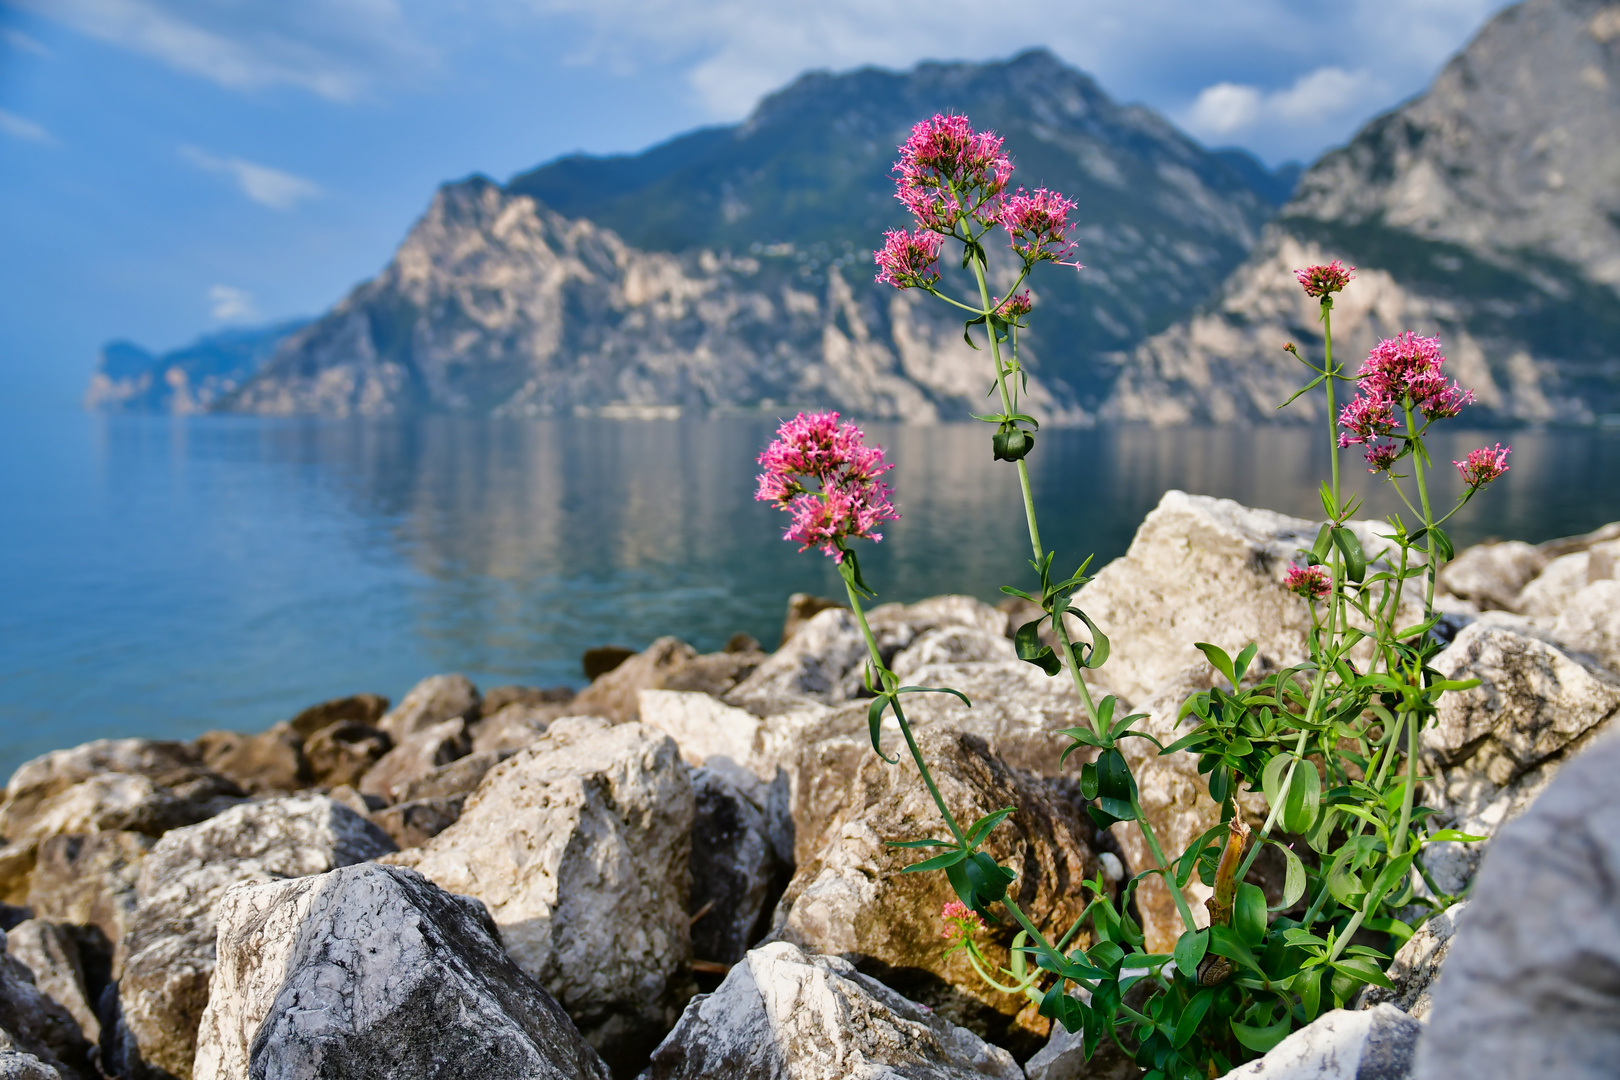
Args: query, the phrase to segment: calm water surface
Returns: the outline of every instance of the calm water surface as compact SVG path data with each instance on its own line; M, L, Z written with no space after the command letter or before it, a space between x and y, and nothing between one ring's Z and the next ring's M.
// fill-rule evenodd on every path
M828 561L780 541L781 515L751 500L754 455L775 426L766 420L484 422L440 418L394 423L34 415L0 424L0 776L40 751L112 734L189 737L209 728L260 729L319 699L365 690L397 697L425 674L462 670L482 685L580 683L579 652L607 641L635 647L672 633L707 651L741 629L773 645L788 593L842 591ZM1103 560L1122 554L1142 516L1172 487L1313 517L1328 458L1319 435L1295 430L1121 430L1044 432L1031 462L1044 539L1066 570L1090 551ZM901 518L862 564L883 599L910 600L952 590L996 600L1000 583L1027 584L1027 545L1014 471L990 460L987 434L979 426L924 428L871 425L868 432L889 448ZM1460 544L1496 535L1538 541L1620 519L1620 432L1513 432L1512 471L1454 522ZM1446 461L1503 435L1461 431L1431 444ZM1366 489L1373 513L1396 506L1347 456L1346 476Z

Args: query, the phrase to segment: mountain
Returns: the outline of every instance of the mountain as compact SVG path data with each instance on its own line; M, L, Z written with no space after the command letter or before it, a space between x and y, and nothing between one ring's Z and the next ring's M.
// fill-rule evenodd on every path
M1024 186L1060 189L1079 203L1082 273L1050 267L1033 282L1042 316L1027 339L1035 406L1059 421L1085 422L1110 388L1116 356L1171 324L1209 294L1252 248L1290 183L1241 152L1205 150L1149 109L1115 104L1087 77L1042 50L995 64L927 63L903 74L869 68L840 75L812 73L766 99L742 124L698 130L638 155L564 158L499 184L480 177L444 186L383 272L283 343L257 376L221 404L226 409L268 413L383 414L433 410L529 415L832 406L859 415L933 421L977 411L990 382L985 358L962 343L961 322L942 303L875 285L870 251L907 218L894 197L890 167L913 122L952 109L1004 135ZM1003 285L1010 281L1010 258L991 268Z
M128 341L114 341L102 348L84 400L85 408L103 411L197 413L208 409L251 377L286 338L309 323L308 319L298 319L255 328L226 330L200 337L190 345L157 356Z
M1454 373L1485 407L1474 419L1580 424L1620 414L1620 5L1600 0L1531 0L1501 12L1443 69L1427 93L1368 124L1350 143L1312 165L1253 253L1203 310L1139 345L1123 365L1104 418L1171 423L1266 419L1305 377L1304 369L1281 349L1290 339L1321 353L1317 304L1302 295L1292 269L1338 257L1358 267L1357 279L1335 304L1333 324L1337 356L1353 370L1376 340L1406 329L1441 336ZM1303 420L1321 403L1302 399L1286 415Z

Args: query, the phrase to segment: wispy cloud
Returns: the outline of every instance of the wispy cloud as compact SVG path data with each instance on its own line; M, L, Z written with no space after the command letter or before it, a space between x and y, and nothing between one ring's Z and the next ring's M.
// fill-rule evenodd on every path
M0 108L0 133L21 140L45 143L53 143L55 140L47 129L38 123Z
M224 322L252 320L261 317L253 296L248 290L224 284L217 284L210 287L207 293L213 320Z
M320 196L323 190L314 182L294 174L238 158L223 158L212 155L194 146L182 146L179 151L183 159L205 170L230 177L247 198L268 207L284 211L294 209L300 202Z
M284 85L301 88L331 100L348 101L364 95L377 80L436 63L436 53L418 39L394 0L276 0L270 3L220 3L216 0L11 0L32 13L61 22L86 35L146 55L229 88L247 90Z
M11 28L2 28L0 32L0 38L9 46L19 51L30 53L37 56L48 57L52 55L51 50L43 44L32 37L18 30Z
M1242 140L1260 128L1308 128L1339 121L1345 117L1364 117L1368 102L1388 98L1389 87L1367 70L1348 71L1335 66L1321 67L1301 77L1289 86L1269 91L1259 86L1220 81L1203 89L1180 119L1193 135L1211 141Z

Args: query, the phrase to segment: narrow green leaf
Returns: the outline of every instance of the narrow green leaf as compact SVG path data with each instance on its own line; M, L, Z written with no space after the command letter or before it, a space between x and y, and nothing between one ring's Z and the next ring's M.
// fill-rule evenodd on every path
M1308 761L1300 760L1295 768L1283 806L1281 818L1285 831L1296 834L1306 834L1315 823L1318 813L1320 797L1320 782L1315 765Z
M964 693L953 688L939 687L902 686L895 691L896 694L918 693L942 693L954 696L961 700L964 704L971 708L973 704Z
M1294 851L1285 845L1276 842L1276 847L1283 852L1286 868L1282 900L1275 910L1285 910L1297 903L1304 893L1306 885L1306 872L1301 859Z
M961 848L956 848L943 854L907 866L903 872L908 873L926 872L945 869L955 866L968 857L969 853Z
M1461 842L1468 843L1485 841L1486 837L1465 833L1459 830L1447 828L1441 830L1426 838L1426 842L1432 843L1437 842Z
M1241 680L1255 656L1258 648L1257 643L1252 642L1240 652L1234 664L1236 677Z
M1387 977L1377 964L1370 959L1358 956L1342 958L1331 965L1334 969L1359 982L1370 983L1388 989L1394 989Z
M1318 564L1327 561L1332 543L1332 531L1333 527L1329 524L1324 524L1319 531L1318 535L1311 549L1311 553Z
M1334 543L1345 557L1347 575L1352 581L1361 582L1365 576L1366 560L1356 534L1347 527L1339 527L1332 530L1332 538Z
M1009 816L1015 812L1017 808L1010 806L984 816L973 823L967 831L966 842L969 847L975 847L997 826Z
M1110 651L1109 639L1091 619L1091 618L1078 608L1068 607L1067 611L1076 615L1086 624L1092 636L1092 644L1082 663L1088 669L1100 668L1107 661ZM1076 653L1085 646L1076 644Z
M887 694L875 697L868 708L868 716L870 736L873 748L879 757L890 764L898 764L898 757L890 757L882 752L880 742L881 720L886 707L893 701Z
M886 841L887 846L910 849L917 849L929 847L956 847L953 842L929 838L910 841Z
M1235 688L1237 679L1233 664L1228 654L1218 646L1207 642L1196 642L1195 647L1202 651L1219 673L1223 674Z
M1212 986L1201 991L1190 1000L1177 1021L1171 1041L1172 1045L1178 1049L1184 1046L1194 1035L1214 1000L1215 990Z
M1292 1015L1291 1011L1285 1011L1281 1019L1265 1027L1247 1025L1234 1021L1230 1021L1230 1027L1235 1038L1246 1048L1261 1054L1269 1052L1289 1034L1291 1027Z
M1443 561L1450 561L1455 558L1455 550L1451 540L1444 530L1437 525L1430 528L1435 542L1437 556Z
M1014 636L1015 649L1019 658L1040 668L1051 677L1061 673L1062 665L1052 648L1043 644L1039 637L1039 628L1046 615L1020 626Z

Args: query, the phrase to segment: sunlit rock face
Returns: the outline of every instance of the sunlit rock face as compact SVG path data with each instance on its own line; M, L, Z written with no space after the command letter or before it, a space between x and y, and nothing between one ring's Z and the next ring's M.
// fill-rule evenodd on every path
M1291 271L1336 258L1357 267L1356 280L1336 301L1333 314L1335 355L1353 371L1377 339L1408 329L1442 336L1454 375L1499 420L1584 424L1620 411L1620 294L1620 216L1620 6L1595 0L1530 0L1499 14L1446 66L1426 94L1368 124L1349 144L1316 162L1246 263L1231 275L1207 309L1141 344L1125 364L1104 417L1159 423L1266 419L1309 375L1282 347L1291 340L1319 359L1322 339L1318 305L1303 294ZM1286 415L1301 421L1322 414L1320 394L1292 404Z
M1032 377L1025 405L1045 422L1088 423L1112 376L1115 356L1201 302L1252 247L1288 184L1244 154L1206 151L1150 110L1115 104L1086 76L1039 50L996 64L928 64L903 74L867 69L837 76L812 73L765 100L744 124L695 132L634 157L562 159L500 185L477 177L443 187L386 269L312 324L288 337L257 376L223 402L223 409L277 414L394 415L417 411L646 417L712 410L832 407L854 414L927 423L980 413L993 374L988 356L965 345L957 308L875 283L871 250L909 219L894 198L890 166L912 123L952 108L1003 134L1019 168L1014 181L1057 188L1076 200L1083 272L1048 266L1031 281L1040 316L1022 344ZM990 240L991 288L1002 293L1015 282L1018 266L1003 242ZM949 289L978 302L971 280L947 266Z

